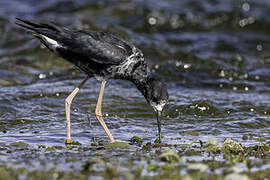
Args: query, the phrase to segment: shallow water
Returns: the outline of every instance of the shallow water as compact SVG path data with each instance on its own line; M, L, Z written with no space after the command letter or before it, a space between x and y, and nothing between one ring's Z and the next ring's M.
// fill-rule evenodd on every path
M263 137L265 141L269 141L270 137L270 109L270 82L270 45L270 37L269 33L270 21L270 2L262 0L250 2L239 0L211 0L203 1L179 0L120 1L105 0L101 1L55 1L51 0L35 2L30 0L22 1L0 1L0 122L0 142L9 143L20 141L36 146L41 144L46 146L63 145L66 136L65 121L65 110L64 99L85 76L72 65L51 53L36 40L15 25L15 17L53 21L66 26L78 29L91 29L109 32L132 42L137 46L142 49L151 69L161 75L167 83L170 101L163 114L162 129L165 144L190 144L199 139L205 141L213 137L221 141L228 137L232 137L245 145L254 145L260 143L256 140L242 140L243 135L253 136L253 139ZM103 104L103 115L108 126L115 139L127 141L134 135L144 138L143 140L153 142L157 136L157 126L155 116L143 97L132 83L120 80L110 80L106 86ZM94 137L108 139L95 117L94 112L100 85L95 79L90 79L72 102L71 123L72 139L86 145L91 143Z

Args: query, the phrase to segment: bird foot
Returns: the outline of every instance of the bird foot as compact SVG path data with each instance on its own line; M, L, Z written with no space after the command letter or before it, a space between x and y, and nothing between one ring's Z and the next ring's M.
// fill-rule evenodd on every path
M70 139L66 139L65 145L66 144L67 145L72 143L72 140Z

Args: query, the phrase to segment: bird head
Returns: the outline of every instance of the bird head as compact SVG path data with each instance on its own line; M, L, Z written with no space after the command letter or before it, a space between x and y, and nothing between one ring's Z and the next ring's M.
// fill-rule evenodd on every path
M168 102L168 98L169 98L166 84L158 77L155 75L151 74L148 78L147 81L147 85L145 97L148 103L152 106L156 113L161 113L164 107Z
M168 102L168 99L169 97L166 84L158 77L152 74L147 78L147 85L146 91L144 95L148 103L152 106L156 113L157 120L158 126L159 140L161 143L161 124L160 120L162 111L164 107Z

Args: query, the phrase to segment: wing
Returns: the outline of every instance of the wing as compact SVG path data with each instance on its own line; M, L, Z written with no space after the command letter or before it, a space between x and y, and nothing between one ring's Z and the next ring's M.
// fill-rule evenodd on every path
M46 23L39 24L35 23L25 20L16 18L22 23L16 23L26 29L30 30L33 35L40 39L43 44L58 55L62 56L68 60L67 55L72 55L72 62L76 64L74 57L78 57L83 58L83 62L84 61L94 62L102 65L119 64L125 60L134 52L131 50L135 47L131 44L112 35L103 32L89 31L79 30L81 31L74 31L67 28L61 27L51 23L44 24ZM80 62L82 59L78 59Z
M75 53L79 53L85 57L87 57L91 60L101 64L118 64L124 61L130 56L134 53L133 52L132 50L134 46L133 45L118 38L112 35L103 32L87 31L76 31L78 32L74 32L73 37L74 41L71 43L72 45L67 46L67 49Z

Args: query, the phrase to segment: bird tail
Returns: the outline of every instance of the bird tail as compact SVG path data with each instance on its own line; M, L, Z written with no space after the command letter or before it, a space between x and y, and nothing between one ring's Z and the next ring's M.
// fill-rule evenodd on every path
M57 38L56 36L60 31L61 30L57 27L49 24L39 24L26 20L18 18L15 18L19 21L14 23L25 29L29 30L29 32L38 38L40 38L42 34L43 35L53 39Z
M15 18L19 21L14 23L24 28L32 31L35 32L45 35L46 31L49 31L60 32L59 28L55 26L49 24L45 24L41 23L41 24L34 23L30 21L23 19L19 18Z
M67 33L64 32L67 31L62 28L58 27L58 26L53 24L35 23L24 19L16 18L19 21L14 23L18 25L21 27L27 30L34 36L40 40L44 45L54 52L56 52L55 49L55 48L60 45L58 44L62 41L63 37L67 37Z

